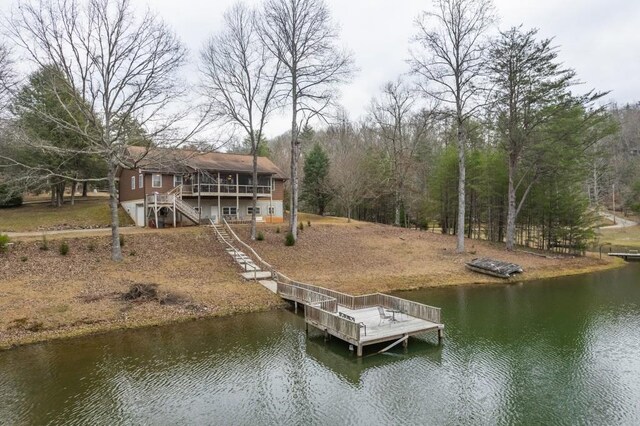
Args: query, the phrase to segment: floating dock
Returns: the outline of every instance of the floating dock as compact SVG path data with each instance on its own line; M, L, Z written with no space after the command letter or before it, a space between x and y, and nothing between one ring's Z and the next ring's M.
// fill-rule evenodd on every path
M523 271L522 267L516 264L504 262L487 258L477 258L465 264L467 268L475 272L476 272L501 278L509 278L517 273L522 273Z
M608 253L609 256L619 257L625 260L626 261L640 261L640 253L636 250L631 250L628 252Z
M384 294L378 293L359 296L354 296L317 286L294 282L286 283L277 281L277 293L284 299L294 302L297 311L298 303L304 306L306 329L310 325L323 331L328 338L330 334L355 346L358 356L362 356L364 346L388 342L392 343L378 352L383 352L401 343L406 347L410 336L436 331L440 343L442 339L444 326L441 322L441 313L439 308Z

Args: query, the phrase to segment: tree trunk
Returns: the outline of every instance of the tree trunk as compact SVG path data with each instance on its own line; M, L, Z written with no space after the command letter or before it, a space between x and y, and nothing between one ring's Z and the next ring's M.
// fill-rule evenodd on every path
M55 185L51 185L51 192L50 203L52 207L54 207L56 206L57 198L57 186Z
M76 181L72 181L71 186L71 205L75 205L75 196L77 187L77 183Z
M112 260L118 262L123 259L121 250L119 232L118 201L118 196L115 179L116 165L111 161L109 165L108 177L109 197L109 201L111 217L112 250L111 255Z
M256 240L257 234L256 212L257 202L257 184L258 176L257 171L258 153L258 149L257 144L260 141L255 141L255 136L253 135L250 137L254 140L252 144L253 150L252 182L252 204L251 227L251 240Z
M84 181L82 184L82 197L85 198L87 197L88 186L88 182Z
M401 206L401 199L398 188L395 192L394 195L394 226L400 226Z
M291 169L291 186L290 209L290 222L289 231L292 235L295 242L297 239L298 202L298 157L300 148L299 145L297 119L297 81L295 73L293 73L292 80L292 101L291 154L291 159L290 163Z
M457 237L456 253L463 253L465 249L464 247L465 227L465 191L466 179L465 156L465 138L462 121L458 118L457 140L458 138L458 163L459 169L458 192L458 213L456 233Z
M516 191L514 182L515 178L516 164L517 160L513 154L509 155L508 174L508 207L507 218L506 241L506 249L510 251L514 249L516 225Z
M56 207L61 207L64 203L64 193L66 185L67 184L63 181L58 183L56 190Z

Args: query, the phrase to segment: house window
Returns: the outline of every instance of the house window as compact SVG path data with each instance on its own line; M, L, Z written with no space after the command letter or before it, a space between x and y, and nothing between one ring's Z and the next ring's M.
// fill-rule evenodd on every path
M174 187L178 186L183 184L183 176L181 175L174 175Z
M139 182L138 186L139 188L143 188L144 186L144 176L143 174L139 174Z
M275 207L271 206L269 206L268 209L268 214L271 215L275 215Z
M223 207L222 212L223 210L223 215L236 215L237 213L237 208L235 207Z
M250 207L247 207L247 212L250 216L251 215L253 211L253 207L252 206L248 206ZM260 207L256 207L256 215L260 215L261 213L261 209Z
M137 177L133 176L131 178L131 190L135 190L136 188L136 178Z
M152 187L155 188L161 188L162 186L162 174L153 174L152 177Z

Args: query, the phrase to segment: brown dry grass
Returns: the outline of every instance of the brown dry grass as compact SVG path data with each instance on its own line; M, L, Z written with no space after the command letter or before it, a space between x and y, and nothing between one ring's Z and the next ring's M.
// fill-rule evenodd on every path
M465 268L464 263L476 257L490 257L522 265L525 271L517 280L531 279L579 273L610 267L614 264L610 259L599 260L591 257L581 258L546 258L519 252L506 252L502 246L475 240L466 240L467 254L455 254L455 237L445 235L354 221L350 226L339 226L317 223L312 220L312 227L306 226L294 248L283 245L286 225L280 234L276 234L274 226L263 226L265 240L253 242L253 246L263 258L290 278L357 294L379 291L390 291L442 285L501 282L501 280L471 272ZM237 227L242 238L248 241L248 228Z
M125 260L119 264L109 261L109 238L105 237L67 239L70 249L68 256L61 256L58 251L59 241L51 241L49 250L43 252L38 241L21 241L16 243L8 253L0 255L0 348L16 344L119 328L124 328L166 323L195 318L269 309L280 305L281 301L259 285L242 281L238 274L238 268L220 245L212 238L211 231L203 228L184 228L173 232L130 235L126 237L124 249ZM160 305L156 300L142 303L122 300L121 294L128 291L133 284L156 284L160 295L175 295L181 303Z
M91 196L86 199L78 198L75 205L67 203L60 207L53 207L46 203L25 204L19 207L0 209L0 232L19 232L87 228L108 227L111 221L108 203L108 199L102 196ZM119 213L120 223L124 226L132 224L132 220L121 208Z

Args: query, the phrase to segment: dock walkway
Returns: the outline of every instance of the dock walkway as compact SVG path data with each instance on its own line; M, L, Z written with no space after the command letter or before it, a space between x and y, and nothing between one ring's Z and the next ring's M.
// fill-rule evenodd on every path
M331 335L347 342L357 348L357 355L362 356L364 346L387 342L393 342L379 352L383 352L400 343L406 347L410 336L436 331L440 343L442 339L444 326L441 322L440 308L435 307L380 293L356 296L309 284L294 281L277 271L260 257L252 248L242 241L223 218L221 224L210 222L218 240L227 246L227 251L243 269L242 276L246 279L258 282L284 299L294 303L297 312L298 304L304 305L305 321L307 332L310 325L323 331L326 337ZM240 251L235 245L243 246L244 252ZM385 318L381 317L379 309L383 309Z

